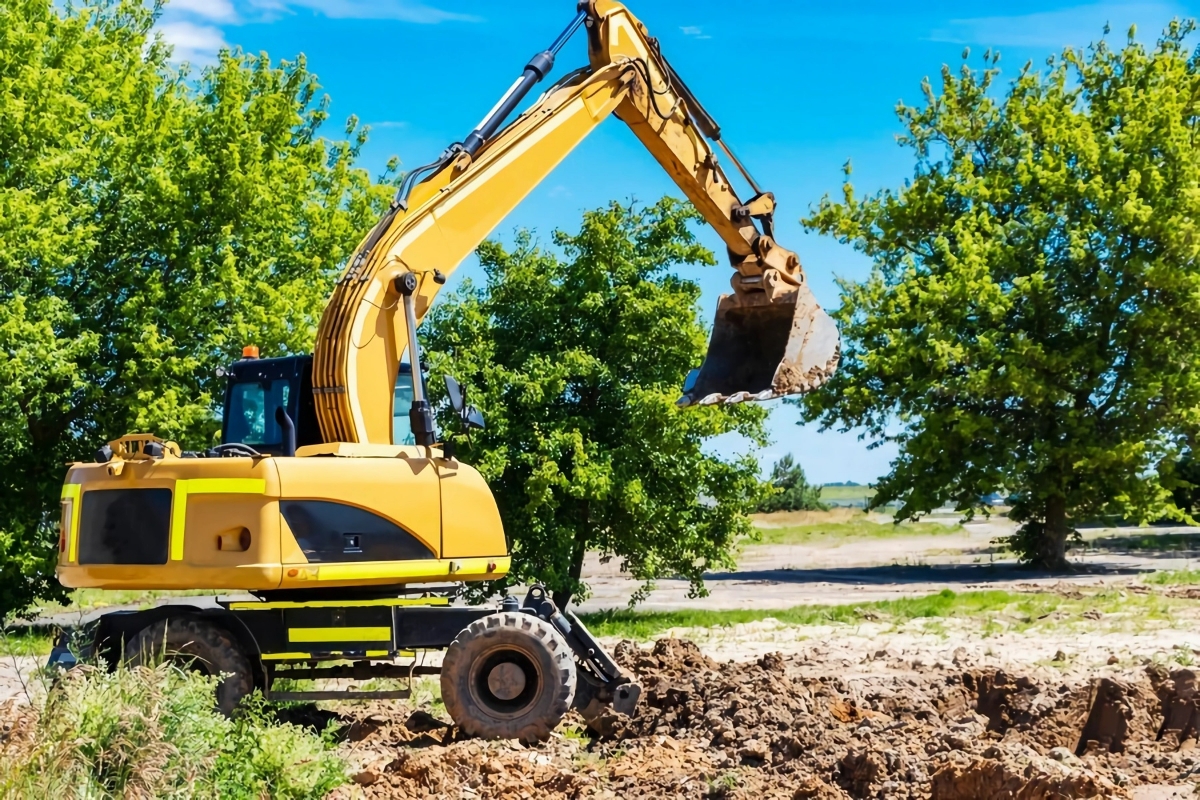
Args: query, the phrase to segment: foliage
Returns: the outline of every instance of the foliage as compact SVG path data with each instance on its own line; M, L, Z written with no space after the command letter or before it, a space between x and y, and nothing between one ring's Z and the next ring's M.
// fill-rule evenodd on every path
M773 490L771 494L760 502L756 510L761 513L781 511L826 510L827 506L821 502L821 487L809 484L801 465L795 463L792 454L787 454L774 465L769 483Z
M699 217L691 207L666 198L649 208L614 205L585 213L579 233L554 232L553 241L564 257L540 248L528 232L519 233L513 251L491 241L478 250L488 281L483 289L469 285L431 312L425 337L432 373L450 373L469 387L469 399L487 414L487 428L462 449L462 458L480 468L491 484L512 544L514 566L506 584L543 580L561 604L587 591L579 576L587 549L620 559L624 569L647 584L633 599L638 601L656 577L676 574L691 581L693 594L704 594L701 576L706 569L732 566L732 543L753 532L746 514L757 503L761 490L752 457L726 461L703 452L707 440L734 431L762 443L764 411L751 405L681 409L674 405L687 372L701 362L708 338L697 316L698 286L669 272L675 265L715 263L712 254L696 242L687 225Z
M333 754L332 730L319 736L292 724L275 724L260 695L252 696L231 720L212 709L217 679L163 664L154 669L140 667L109 672L84 666L63 674L23 733L15 736L0 751L0 796L39 797L86 797L225 798L253 800L264 797L298 800L322 797L346 781L346 766Z
M136 0L91 0L65 5L45 0L0 1L0 325L0 558L0 614L23 608L36 598L62 597L52 574L63 463L89 457L101 443L128 432L150 431L198 449L210 445L217 426L213 410L224 389L215 371L253 341L269 356L309 350L316 322L338 266L384 206L389 191L352 166L367 135L352 117L345 128L349 142L331 142L317 136L327 112L302 58L292 64L228 51L199 76L169 66L169 48L150 33L154 12Z
M842 282L843 303L837 314L844 340L842 367L827 388L801 401L806 419L865 431L900 446L891 470L877 485L873 506L900 501L897 518L913 518L948 503L970 516L994 490L1018 492L1011 516L1023 524L1012 544L1025 561L1061 569L1074 521L1110 512L1141 521L1171 513L1172 463L1181 438L1194 436L1200 410L1200 319L1197 221L1200 210L1200 159L1196 158L1198 66L1185 45L1194 25L1174 22L1152 49L1133 41L1117 50L1102 41L1085 51L1066 50L1040 71L1027 64L1004 93L995 86L998 56L986 55L984 71L943 69L940 94L926 82L924 106L897 108L907 133L900 139L916 156L915 176L900 189L860 199L848 181L840 204L826 198L804 224L853 245L875 261L874 273L865 283Z
M1195 457L1195 453L1189 448L1173 465L1172 473L1176 481L1172 489L1172 501L1177 508L1188 515L1193 516L1200 511L1200 461Z

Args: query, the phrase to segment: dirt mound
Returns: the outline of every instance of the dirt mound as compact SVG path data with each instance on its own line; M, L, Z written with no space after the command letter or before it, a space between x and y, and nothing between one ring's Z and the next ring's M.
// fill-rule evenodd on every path
M1049 683L1043 678L970 668L925 674L812 675L811 661L803 669L775 653L748 663L716 663L687 641L662 640L647 650L626 642L614 649L615 658L643 682L643 701L633 717L610 715L602 726L608 735L593 739L583 735L581 719L545 745L529 748L513 744L459 740L454 729L441 729L422 718L411 730L403 724L410 710L380 706L358 730L364 734L354 746L367 764L358 781L367 797L536 797L919 798L1065 798L1122 797L1132 785L1186 782L1195 762L1188 750L1200 717L1196 677L1191 671L1132 673L1072 683Z
M984 797L999 800L1065 800L1069 798L1104 798L1120 796L1121 792L1111 782L1080 766L1071 767L1054 760L1031 753L1017 755L1010 752L1001 757L975 758L967 756L953 757L932 775L930 791L933 800L977 800Z

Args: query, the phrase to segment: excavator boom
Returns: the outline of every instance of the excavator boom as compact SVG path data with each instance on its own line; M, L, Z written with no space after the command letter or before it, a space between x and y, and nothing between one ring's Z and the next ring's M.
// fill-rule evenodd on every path
M415 347L411 332L428 311L446 277L547 174L610 114L625 122L724 241L733 268L732 293L720 299L707 358L685 385L680 405L761 400L809 391L823 384L838 365L839 339L836 327L811 294L797 255L774 241L775 196L762 190L721 137L720 128L664 58L658 44L623 5L612 0L589 0L549 49L536 55L498 104L462 142L447 149L437 161L410 173L387 214L360 244L337 285L321 321L314 356L313 381L317 414L325 442L391 443L393 389L402 353ZM587 31L590 66L568 74L507 127L500 127L531 89L550 72L560 47L581 27ZM721 162L726 159L738 169L755 194L740 200ZM414 430L421 436L420 414L414 409Z

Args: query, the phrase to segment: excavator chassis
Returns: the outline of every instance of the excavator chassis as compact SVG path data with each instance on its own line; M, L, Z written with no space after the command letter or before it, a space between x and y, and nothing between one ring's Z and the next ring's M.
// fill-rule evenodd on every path
M230 714L244 694L257 688L271 701L302 701L409 698L412 678L442 674L443 696L456 724L486 738L519 738L531 741L547 736L571 706L591 721L610 709L632 715L642 692L572 612L560 612L541 586L531 587L523 603L509 596L497 607L454 607L446 597L355 598L288 601L221 599L215 607L170 604L142 611L119 611L105 614L80 633L64 634L51 656L50 665L70 666L77 662L72 643L80 657L115 670L122 664L153 663L164 657L192 669L225 676L217 691L218 708ZM276 689L277 681L338 679L359 682L380 678L407 680L409 687L379 691L354 690L291 691ZM472 629L498 629L506 623L517 638L486 647L486 661L449 655ZM550 671L537 669L536 658L543 643L564 663L574 661L575 674L563 682ZM431 651L444 651L456 674L448 676L442 666L423 663ZM514 676L521 691L505 693ZM465 682L472 688L457 694L454 685Z

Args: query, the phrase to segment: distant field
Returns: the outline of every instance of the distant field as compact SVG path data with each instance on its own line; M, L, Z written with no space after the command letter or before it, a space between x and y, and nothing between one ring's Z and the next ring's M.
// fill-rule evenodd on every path
M821 486L821 502L827 505L838 506L864 506L868 500L875 496L875 490L868 486Z
M875 490L866 486L827 486L821 486L821 500L831 504L860 503L872 498Z
M782 512L754 515L752 520L761 533L761 544L818 545L826 544L839 545L851 540L876 539L947 535L964 532L960 525L926 522L894 524L885 514L867 513L849 508L835 508L824 512Z

